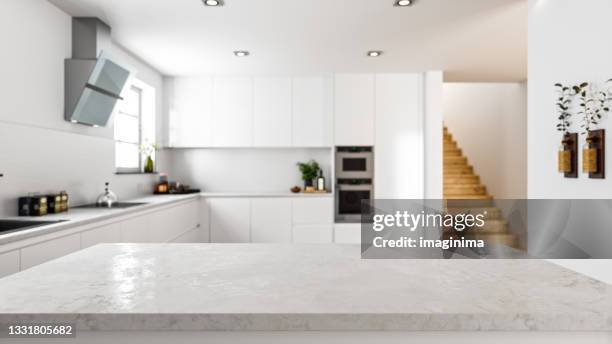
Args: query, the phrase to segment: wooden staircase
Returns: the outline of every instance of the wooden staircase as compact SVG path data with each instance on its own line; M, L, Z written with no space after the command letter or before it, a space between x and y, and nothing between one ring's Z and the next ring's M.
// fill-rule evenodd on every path
M481 214L486 212L486 223L484 227L465 235L466 238L475 239L483 239L489 244L502 244L517 248L519 244L516 235L509 233L507 221L503 217L501 210L494 206L493 198L488 192L486 186L482 184L480 178L475 172L473 168L446 127L444 127L444 150L443 154L444 164L444 198L447 204L447 211L452 214L463 213Z

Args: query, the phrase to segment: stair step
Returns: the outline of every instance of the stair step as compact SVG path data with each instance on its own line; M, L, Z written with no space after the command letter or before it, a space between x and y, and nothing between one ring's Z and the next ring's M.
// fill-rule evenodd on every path
M459 165L461 166L444 166L444 167L443 171L445 176L448 175L468 175L473 174L473 167L468 165L462 165L464 166Z
M448 175L444 177L444 185L455 185L460 184L458 185L467 184L480 184L480 177L476 175L470 174L466 174L468 175L462 175L454 176Z
M459 195L451 194L453 195L444 194L444 198L446 199L453 200L475 200L492 201L489 203L490 202L479 204L482 206L490 206L494 205L492 203L493 197L489 195Z
M451 149L447 150L444 150L444 152L443 154L445 158L448 157L461 157L462 155L462 151L459 149Z
M459 184L454 184L452 185L445 185L444 188L444 192L450 191L451 192L475 192L479 193L482 192L486 192L486 187L482 185L478 184L467 185Z
M444 156L444 157L443 161L446 166L451 165L466 165L468 162L466 157L460 156Z

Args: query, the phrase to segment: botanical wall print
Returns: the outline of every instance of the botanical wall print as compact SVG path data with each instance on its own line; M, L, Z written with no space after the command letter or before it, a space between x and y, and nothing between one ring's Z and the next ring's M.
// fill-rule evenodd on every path
M563 136L558 155L558 168L566 177L577 178L577 135L571 132L573 116L577 116L581 134L586 136L583 148L583 172L588 173L590 178L604 178L605 141L605 131L598 128L612 108L612 78L599 88L588 82L583 82L577 85L570 86L559 83L555 84L557 92L556 105L557 119L556 130L562 132Z
M562 140L558 152L558 172L563 173L566 178L578 178L577 163L577 134L570 132L572 112L571 111L573 98L576 94L576 88L557 83L555 86L557 90L557 101L556 106L558 123L555 128L562 133Z
M610 112L610 107L612 84L612 78L605 83L604 88L600 90L585 82L579 86L574 86L577 95L579 99L578 115L581 119L581 134L586 135L590 131L595 130L604 118L604 116Z

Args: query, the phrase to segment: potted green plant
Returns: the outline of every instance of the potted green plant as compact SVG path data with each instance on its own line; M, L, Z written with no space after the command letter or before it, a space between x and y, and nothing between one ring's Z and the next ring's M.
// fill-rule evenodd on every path
M154 173L155 169L154 168L153 154L155 153L157 149L157 145L155 143L151 143L145 140L145 141L140 147L140 151L142 155L146 157L145 159L145 163L143 171L145 173Z
M318 175L320 168L319 164L316 161L312 160L306 163L302 162L298 162L297 164L302 175L302 179L304 182L304 188L313 187L313 181Z

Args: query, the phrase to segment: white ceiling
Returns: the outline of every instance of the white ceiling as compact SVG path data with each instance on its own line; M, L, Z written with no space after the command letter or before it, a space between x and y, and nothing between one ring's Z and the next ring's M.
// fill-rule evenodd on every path
M72 16L97 16L112 26L114 40L166 75L223 74L304 74L324 72L398 72L403 71L444 70L446 81L521 81L527 78L527 0L417 0L414 6L406 8L393 7L393 0L225 0L226 6L217 8L203 6L201 0L48 0ZM369 58L364 54L371 49L384 50L384 55L378 58ZM246 58L237 58L232 55L233 50L249 50L252 55Z

